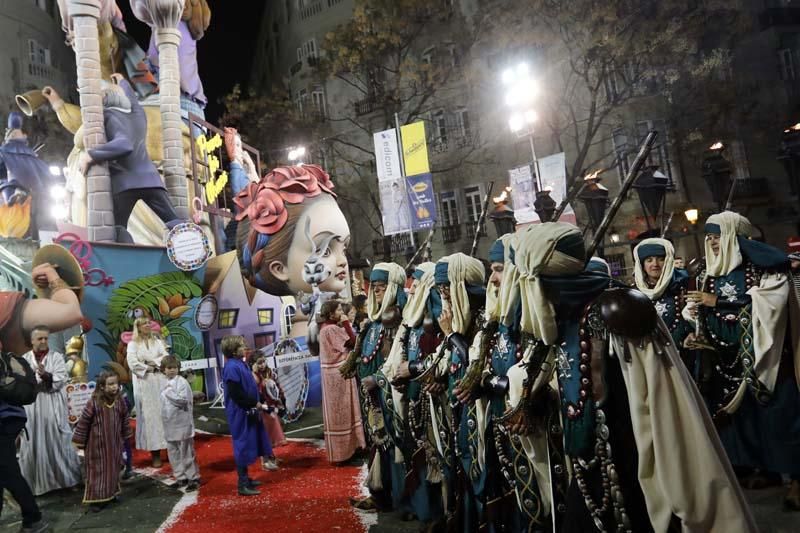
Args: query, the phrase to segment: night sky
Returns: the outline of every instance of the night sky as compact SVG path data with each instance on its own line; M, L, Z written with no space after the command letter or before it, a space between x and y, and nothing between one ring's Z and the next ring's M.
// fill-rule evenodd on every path
M199 71L209 103L205 111L207 120L216 124L223 110L218 101L228 93L237 82L246 86L250 74L257 31L260 25L263 9L268 0L249 0L245 2L230 0L207 0L212 12L210 26L205 35L198 43ZM132 13L128 1L118 2L124 14L127 29L145 51L149 42L150 30L148 26L135 18Z

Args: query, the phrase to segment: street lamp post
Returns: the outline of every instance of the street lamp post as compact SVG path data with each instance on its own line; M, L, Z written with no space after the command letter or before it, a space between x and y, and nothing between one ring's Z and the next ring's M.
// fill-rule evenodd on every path
M541 177L534 142L534 124L538 118L536 111L532 107L532 102L537 93L537 85L531 77L526 63L521 63L514 68L507 68L502 75L502 81L506 88L505 100L506 104L511 110L511 115L508 122L511 131L521 138L528 137L531 153L533 170L535 174L535 188L538 193L542 188Z

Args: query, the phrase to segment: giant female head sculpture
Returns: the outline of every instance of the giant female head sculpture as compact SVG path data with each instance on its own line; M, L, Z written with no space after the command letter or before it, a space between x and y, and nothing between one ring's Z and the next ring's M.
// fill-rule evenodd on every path
M236 218L240 221L237 233L237 253L244 272L252 286L277 296L295 295L300 292L311 293L312 289L304 279L303 274L310 257L329 274L319 285L321 291L338 293L345 289L348 277L346 250L350 237L348 224L335 199L334 186L329 176L321 167L314 164L276 168L257 183L251 183L233 199L240 211Z

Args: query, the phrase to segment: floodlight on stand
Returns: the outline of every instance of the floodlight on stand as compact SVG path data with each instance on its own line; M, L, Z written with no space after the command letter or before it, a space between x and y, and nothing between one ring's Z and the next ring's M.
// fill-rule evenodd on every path
M524 116L517 113L511 116L509 120L509 126L512 132L516 132L521 131L525 123L525 119Z
M57 200L63 200L66 196L66 189L61 185L55 185L50 188L50 195L52 199Z

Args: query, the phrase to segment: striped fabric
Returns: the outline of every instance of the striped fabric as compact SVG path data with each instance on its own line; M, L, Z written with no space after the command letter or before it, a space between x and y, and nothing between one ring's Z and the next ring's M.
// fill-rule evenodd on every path
M130 439L132 436L127 407L123 399L119 396L110 407L100 399L91 399L87 404L76 426L72 441L85 449L86 482L83 503L88 504L105 502L114 498L120 491L119 477L123 462L123 439Z

